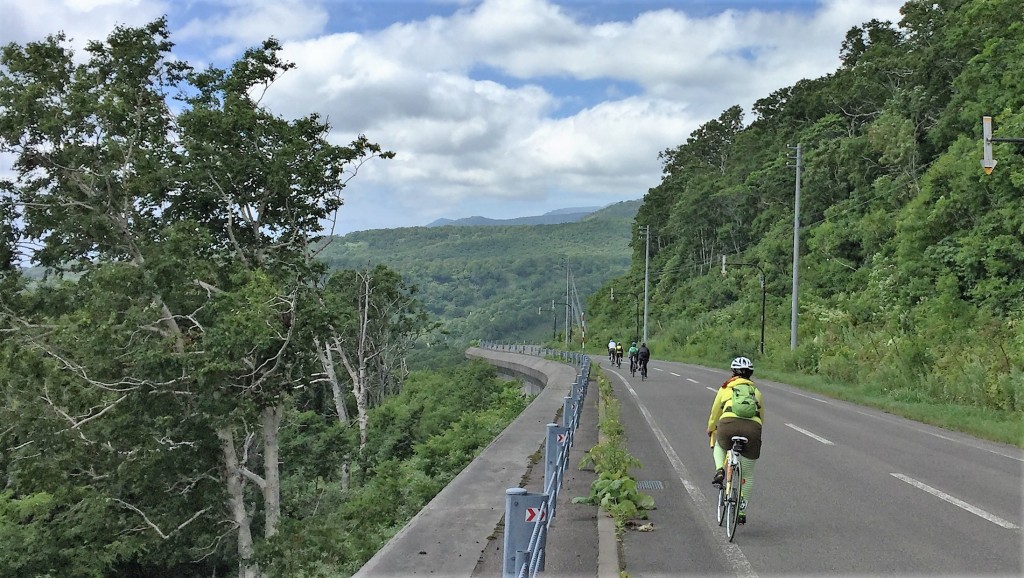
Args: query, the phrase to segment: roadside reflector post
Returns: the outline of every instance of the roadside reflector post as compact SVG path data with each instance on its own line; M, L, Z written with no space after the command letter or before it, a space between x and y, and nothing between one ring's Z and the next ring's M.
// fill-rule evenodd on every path
M568 428L564 427L560 427L554 423L547 424L547 433L545 445L544 488L544 490L552 490L551 481L561 476L561 468L558 467L558 459ZM558 487L562 486L559 478Z
M530 540L537 522L538 513L547 499L547 494L528 493L524 488L507 488L506 497L503 554L503 578L514 578L518 576L523 565L527 563L536 552L529 551ZM538 549L544 545L538 544Z

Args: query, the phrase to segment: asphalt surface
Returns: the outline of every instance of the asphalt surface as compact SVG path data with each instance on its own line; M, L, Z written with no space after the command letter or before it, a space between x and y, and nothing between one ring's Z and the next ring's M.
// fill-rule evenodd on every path
M647 382L630 376L625 369L607 368L620 402L631 453L644 464L635 477L648 482L660 482L664 489L649 490L659 507L650 515L656 531L623 535L623 566L630 577L691 575L831 576L1022 576L1022 530L1024 452L1014 447L992 443L779 384L753 377L763 393L766 413L762 453L757 467L747 524L740 526L732 545L714 519L715 489L710 483L714 468L705 428L715 390L728 375L727 371L654 360Z
M1024 452L1015 447L992 443L757 378L765 403L764 441L746 525L740 526L732 544L715 520L716 489L709 484L714 468L705 428L712 399L728 371L653 360L648 381L630 376L627 368L610 367L606 358L593 357L612 382L631 452L643 465L632 473L657 503L643 530L626 530L617 544L608 517L592 506L570 503L573 496L586 495L594 472L575 468L584 452L597 442L597 384L592 381L547 545L546 577L618 576L620 567L629 578L695 576L1023 576ZM526 412L480 456L492 466L482 469L475 461L390 543L356 576L501 576L502 570L501 536L504 488L518 486L539 492L544 471L532 471L528 455L542 449L544 424L559 421L554 416L574 374L570 369L567 381L558 376ZM537 375L540 370L558 372L559 364L519 355L476 350L472 353L496 364L521 364ZM436 512L458 509L454 518L437 517Z

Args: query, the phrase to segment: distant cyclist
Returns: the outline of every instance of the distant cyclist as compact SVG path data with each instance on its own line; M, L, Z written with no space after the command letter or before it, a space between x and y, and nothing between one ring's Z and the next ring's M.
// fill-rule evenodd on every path
M732 436L745 436L748 441L741 455L741 465L744 478L741 482L741 500L738 517L739 523L746 523L746 511L753 486L755 466L760 454L762 439L763 407L761 393L750 379L753 372L753 363L747 357L736 357L730 365L733 375L722 384L716 395L708 421L706 433L710 436L714 435L714 461L717 469L712 483L720 486L724 479L724 466L727 450L732 446Z
M638 349L637 358L639 364L639 368L641 372L642 379L646 379L647 375L647 366L650 359L650 351L646 344L647 343L642 343Z
M627 352L628 357L630 365L631 372L635 371L638 367L637 362L638 362L637 358L638 350L635 340L631 345Z
M616 342L613 339L608 342L608 348L609 360L614 363L615 359Z
M615 348L615 362L617 366L621 367L622 357L623 359L624 349L621 341L616 343Z

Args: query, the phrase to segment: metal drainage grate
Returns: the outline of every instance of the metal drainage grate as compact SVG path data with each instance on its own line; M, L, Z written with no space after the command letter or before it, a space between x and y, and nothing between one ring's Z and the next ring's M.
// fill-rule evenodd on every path
M662 481L652 480L637 481L637 489L640 490L664 489Z

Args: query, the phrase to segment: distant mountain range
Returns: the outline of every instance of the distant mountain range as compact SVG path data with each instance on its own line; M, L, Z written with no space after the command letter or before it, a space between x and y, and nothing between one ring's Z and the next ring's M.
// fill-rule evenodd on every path
M633 224L642 199L615 203L599 209L577 208L554 211L539 217L502 220L480 218L485 224L442 222L426 226L358 231L334 238L318 256L332 269L362 270L381 263L400 273L409 284L417 287L417 298L442 326L444 341L465 343L472 339L498 339L538 343L554 338L564 322L564 310L551 304L565 300L568 267L571 271L573 284L584 302L609 280L628 271L632 256L630 245ZM542 219L572 219L568 222L547 221Z
M498 226L521 225L541 225L558 224L579 222L589 215L604 208L602 207L584 207L580 208L567 208L548 212L541 215L508 219L494 219L478 216L456 219L441 218L429 223L426 227L457 226Z

